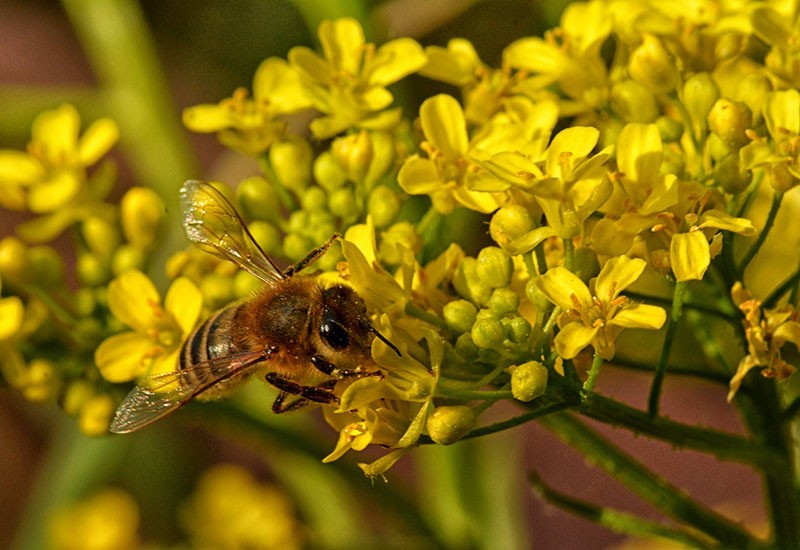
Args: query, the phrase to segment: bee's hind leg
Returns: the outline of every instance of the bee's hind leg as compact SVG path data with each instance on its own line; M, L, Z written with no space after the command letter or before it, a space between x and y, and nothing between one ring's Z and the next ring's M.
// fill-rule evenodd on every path
M277 414L296 410L305 406L312 402L326 404L338 404L339 400L337 396L333 393L333 387L337 381L329 380L317 386L311 386L303 385L270 372L265 377L266 381L281 391L272 405L272 411ZM298 396L298 399L287 403L286 400L289 395Z
M384 374L379 371L367 371L359 368L353 369L347 369L339 368L318 355L313 355L310 360L314 367L321 372L337 379L348 378L358 378L370 376L378 376L382 378Z

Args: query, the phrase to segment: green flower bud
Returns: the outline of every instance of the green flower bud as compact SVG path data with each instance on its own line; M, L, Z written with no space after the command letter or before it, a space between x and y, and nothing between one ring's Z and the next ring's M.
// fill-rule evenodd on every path
M80 409L78 421L79 428L82 433L88 436L97 436L105 434L108 430L109 425L116 406L115 402L109 394L97 394L87 399Z
M18 280L24 280L29 270L30 266L27 254L27 246L19 239L10 235L0 240L0 277Z
M696 128L701 130L705 129L707 118L712 108L718 99L720 94L718 87L710 75L705 72L701 72L694 75L685 82L683 88L683 102Z
M525 291L527 297L538 312L544 312L549 310L552 306L552 304L546 296L535 283L535 279L531 277L526 284Z
M353 190L348 186L333 190L329 197L329 209L334 215L344 219L348 219L357 214L359 210Z
M713 160L720 162L725 158L734 153L722 140L717 134L712 133L708 137L707 142L707 148L710 155Z
M499 321L502 317L492 310L488 308L483 308L479 309L476 315L476 321L482 319L488 319L494 321Z
M772 92L772 86L769 79L763 74L754 72L746 76L737 82L735 93L735 98L747 104L753 116L753 122L754 126L763 120L762 112L764 108L768 103L767 98L768 94Z
M417 252L421 246L421 239L412 223L406 222L400 222L393 225L385 232L381 235L381 239L378 248L378 257L387 264L393 266L400 264L402 260L402 256L396 244L401 244L412 251Z
M111 272L115 277L126 271L133 269L143 270L146 261L144 250L132 244L124 244L115 250L111 260Z
M584 283L588 283L591 279L599 274L600 270L600 265L596 253L588 247L577 247L573 253L573 271Z
M504 329L500 321L488 318L480 318L475 321L471 332L473 341L479 348L488 349L492 349L499 348L503 343L506 337Z
M752 178L752 172L741 170L738 155L730 154L715 166L715 176L717 181L724 191L728 193L738 193L747 188Z
M449 445L455 443L466 435L474 427L476 420L476 415L474 411L471 407L464 405L456 405L454 406L442 406L435 408L428 418L426 424L428 434L435 443L442 445Z
M771 164L767 166L766 173L768 182L777 192L786 192L799 184L798 180L794 177L785 164Z
M285 257L294 262L301 260L306 254L314 248L314 244L308 237L295 233L290 233L285 236L282 244L283 252Z
M230 277L218 274L209 274L204 277L200 284L200 289L204 299L204 303L211 309L216 309L234 300L234 280Z
M674 89L678 82L678 74L674 59L658 38L650 34L643 34L643 42L631 54L628 67L631 78L656 94L664 94Z
M134 187L127 191L120 202L121 222L124 235L128 242L142 249L151 248L155 243L161 223L165 216L165 206L163 200L154 190L143 187Z
M456 271L453 281L454 286L459 295L479 305L488 303L492 290L489 286L480 279L477 274L477 259L470 257L464 257L460 263Z
M241 298L248 295L261 287L261 281L248 272L240 269L234 276L233 281L233 291L236 298Z
M519 316L501 319L501 324L505 327L507 339L516 344L520 344L527 343L531 332L531 325L525 318Z
M303 210L310 212L315 212L324 210L326 207L328 199L325 191L321 188L313 185L304 191L301 201L301 206Z
M512 394L518 401L528 402L541 395L545 392L547 386L548 374L547 368L538 361L530 361L521 365L511 367L511 386Z
M269 159L273 170L277 178L286 188L299 192L307 186L311 179L311 172L313 153L310 145L305 139L295 136L291 136L286 140L273 144L269 151Z
M83 287L77 289L72 295L73 300L72 301L74 309L77 315L81 317L87 317L93 314L95 311L97 304L96 298L93 289Z
M65 266L63 260L55 250L51 246L45 245L36 246L30 247L27 254L31 269L33 273L34 280L43 286L57 286L63 283L65 274Z
M344 259L339 245L334 245L314 264L320 271L332 271L336 270L336 265Z
M61 405L63 409L68 415L73 416L77 415L82 407L95 393L95 389L92 383L83 379L78 379L69 383L66 388L62 397Z
M97 216L92 216L84 220L81 226L81 232L89 250L96 255L102 258L109 258L114 250L120 243L121 237L117 228L111 223L104 219Z
M84 285L93 287L103 285L109 281L111 275L108 263L106 262L96 254L87 252L79 255L76 265L76 270L79 281Z
M241 181L236 191L237 200L243 212L249 219L256 220L274 221L278 220L282 217L281 208L281 202L273 183L260 176L254 176Z
M745 132L752 127L752 115L750 109L745 103L732 101L724 97L715 102L708 116L709 129L720 138L725 145L732 149L739 149L750 141Z
M315 180L319 186L329 192L343 186L347 182L347 177L343 169L330 151L324 151L318 155L313 164L313 173Z
M42 403L54 401L57 396L61 382L56 365L52 361L36 358L31 360L28 364L26 372L24 385L21 390L22 395L28 400L35 403Z
M613 86L611 92L611 104L614 111L618 114L620 118L626 122L648 123L653 121L660 113L659 109L654 96L644 85L632 80L626 80L618 83Z
M655 120L655 124L659 131L660 136L663 142L669 143L672 142L677 142L683 134L684 130L684 126L680 121L664 116L660 116Z
M522 236L531 231L536 227L536 223L530 214L527 208L520 205L511 205L499 209L492 217L489 228L491 237L500 247L507 248L512 241Z
M372 143L369 134L366 130L361 130L360 132L336 138L331 145L331 152L349 179L355 182L362 182L369 168L373 155Z
M401 202L398 193L385 186L381 185L375 188L370 195L367 204L367 213L372 216L373 222L377 228L382 228L391 224L395 219L399 213L401 206Z
M287 226L287 233L305 234L311 225L309 221L309 213L303 210L300 210L290 213Z
M271 223L264 221L257 220L248 224L248 229L255 240L264 251L273 252L281 250L282 239L279 230Z
M73 330L74 336L76 340L82 343L85 347L94 349L99 345L106 335L106 328L99 319L92 317L86 317L78 321ZM60 367L63 369L63 365Z
M519 297L515 292L508 288L498 288L493 291L488 303L489 310L499 317L516 312L519 306Z
M443 317L448 328L452 333L459 334L469 331L476 319L477 309L475 305L465 300L455 300L446 304L443 309Z
M384 131L370 131L370 137L372 148L372 159L365 177L364 182L368 188L378 181L394 166L396 154L396 146L394 137L391 133Z
M476 272L479 278L487 285L493 288L505 287L509 285L513 269L513 265L508 254L500 248L496 247L486 247L480 251L477 257Z
M465 360L472 360L478 357L479 349L475 344L470 333L469 332L465 332L456 339L455 349Z

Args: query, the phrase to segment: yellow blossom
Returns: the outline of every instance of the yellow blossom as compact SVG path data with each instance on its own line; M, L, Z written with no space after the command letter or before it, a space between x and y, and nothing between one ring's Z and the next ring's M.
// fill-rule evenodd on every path
M562 310L558 323L560 330L555 339L556 352L565 359L572 359L584 348L591 345L597 354L607 360L614 356L616 339L623 328L659 329L666 320L666 312L660 307L636 303L619 294L636 281L647 266L644 260L619 256L608 260L589 288L573 273L562 267L552 268L536 280L536 285L550 301Z
M203 298L196 286L187 279L181 278L175 280L168 291L163 305L155 287L148 277L139 271L133 270L122 274L111 282L108 289L108 300L112 315L133 330L111 336L101 343L95 353L95 362L103 377L112 382L124 382L152 374L175 371L181 344L194 327L202 308Z
M137 534L140 520L138 506L130 495L120 489L111 488L102 490L85 500L58 511L51 521L49 532L50 547L54 550L134 550L141 547Z
M329 138L353 126L376 129L385 129L395 125L399 120L399 110L383 111L393 102L393 97L386 87L425 66L426 57L420 45L411 38L398 38L376 48L374 44L366 43L363 30L357 20L349 18L324 21L320 24L318 34L323 52L322 56L306 47L298 46L289 51L288 58L291 66L301 74L306 88L316 109L324 115L311 122L311 130L316 138Z

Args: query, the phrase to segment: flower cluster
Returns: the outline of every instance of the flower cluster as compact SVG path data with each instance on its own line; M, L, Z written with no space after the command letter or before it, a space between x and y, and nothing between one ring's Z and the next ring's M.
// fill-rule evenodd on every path
M679 14L671 3L594 1L569 4L557 29L507 45L498 69L483 62L467 39L427 48L406 37L378 45L367 43L359 22L348 18L324 22L319 29L320 52L296 46L285 59L267 58L255 72L252 94L241 88L219 103L186 108L182 120L191 131L216 133L222 145L256 158L261 172L221 190L235 202L256 242L277 261L296 262L337 232L345 237L315 264L323 280L345 281L365 300L374 328L398 349L374 339L371 360L381 374L336 384L337 403L323 406L325 419L340 435L328 461L375 444L392 450L363 470L380 476L401 456L421 443L451 444L468 435L491 405L505 399L533 409L542 395L577 403L589 402L600 367L631 351L622 334L639 329L657 331L662 352L646 359L662 379L683 307L715 297L723 319L739 306L745 333L738 371L727 369L732 396L747 386L746 373L758 366L766 375L784 379L794 370L779 354L784 341L798 343L796 312L784 286L769 308L735 290L757 264L758 252L775 223L775 211L764 217L757 206L764 196L778 202L799 180L800 108L793 28L782 23L779 6L747 9L726 5ZM132 188L117 206L103 202L113 180L109 162L92 168L116 139L116 127L108 120L96 121L79 139L75 109L65 106L39 117L28 152L0 151L0 204L38 215L0 243L0 271L7 296L0 300L0 344L4 379L34 401L60 397L67 411L80 414L87 433L101 432L123 384L175 369L179 348L204 315L248 294L256 285L252 276L192 248L176 252L165 267L172 283L163 302L146 270L164 212L157 196L146 189ZM457 96L440 92L403 113L389 88L414 73L457 88ZM46 243L69 227L76 232L78 290L67 295L63 263ZM307 129L293 131L288 119L301 112L310 118ZM40 349L76 349L65 360Z

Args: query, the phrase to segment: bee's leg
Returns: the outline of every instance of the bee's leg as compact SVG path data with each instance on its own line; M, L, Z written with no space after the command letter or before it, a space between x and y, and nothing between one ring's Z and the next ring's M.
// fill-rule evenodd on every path
M266 381L281 391L272 406L272 410L277 414L297 409L308 404L309 401L326 404L336 404L339 400L332 390L335 381L328 381L318 386L311 386L303 385L270 372L265 377ZM290 403L284 403L286 398L289 394L298 396L300 398Z
M319 355L313 355L310 360L313 366L318 370L328 375L338 379L347 378L359 377L376 376L383 377L383 374L379 371L366 371L359 368L355 369L343 369L338 367L327 361Z
M295 264L287 268L283 273L286 277L290 277L294 274L300 271L309 265L315 262L318 258L324 254L334 241L341 238L340 233L334 233L326 242L309 252L305 257Z

